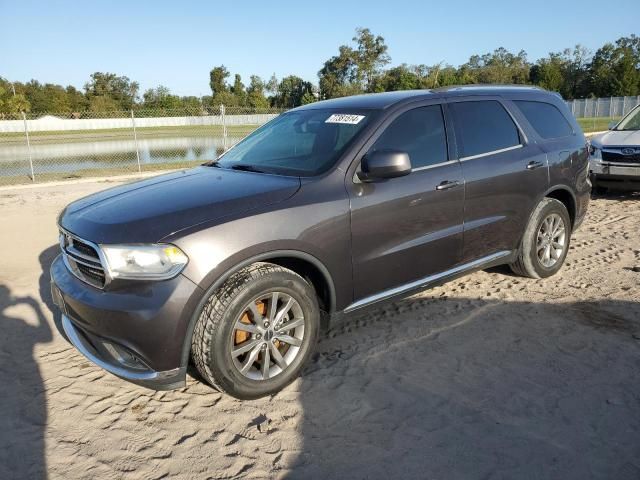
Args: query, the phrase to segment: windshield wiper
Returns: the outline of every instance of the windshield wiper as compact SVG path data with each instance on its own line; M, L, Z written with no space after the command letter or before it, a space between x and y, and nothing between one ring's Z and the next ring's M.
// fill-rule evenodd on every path
M268 173L258 168L253 165L247 164L233 164L235 165L230 165L229 168L235 170L252 172L257 173Z
M218 168L222 168L223 167L219 164L218 160L210 160L212 161L208 161L202 164L202 166L214 167Z

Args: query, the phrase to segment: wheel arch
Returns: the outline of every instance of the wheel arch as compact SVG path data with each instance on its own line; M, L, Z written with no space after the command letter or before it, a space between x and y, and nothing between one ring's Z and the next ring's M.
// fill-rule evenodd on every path
M221 275L206 289L191 316L184 338L182 351L181 366L188 366L193 332L201 310L213 291L220 287L231 275L248 266L260 262L266 262L273 263L292 270L311 283L317 293L321 309L330 314L335 310L336 302L336 295L334 283L330 272L319 259L308 253L296 250L276 250L251 256L228 269Z
M568 211L571 222L572 230L575 224L577 211L577 202L574 194L569 188L562 186L556 186L549 190L543 196L547 198L552 198L557 200L564 204Z

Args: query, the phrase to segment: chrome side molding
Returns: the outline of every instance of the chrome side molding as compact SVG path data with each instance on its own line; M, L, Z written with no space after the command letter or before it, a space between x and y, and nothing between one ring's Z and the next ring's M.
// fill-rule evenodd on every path
M499 259L509 256L513 252L504 250L478 259L439 273L431 275L415 281L366 297L355 302L346 307L344 312L347 313L372 304L415 289L425 288L432 284L442 280L470 270L479 269Z

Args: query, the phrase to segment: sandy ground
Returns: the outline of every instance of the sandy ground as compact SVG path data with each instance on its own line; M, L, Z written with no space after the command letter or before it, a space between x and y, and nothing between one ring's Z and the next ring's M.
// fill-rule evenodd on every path
M321 340L314 359L302 378L274 397L246 403L231 399L190 378L186 390L158 393L127 384L93 366L67 344L58 331L58 320L50 298L48 268L57 252L55 218L60 209L71 200L114 184L104 182L0 191L0 427L0 478L252 478L605 479L640 479L640 197L624 196L594 199L585 225L574 235L567 263L559 275L541 282L518 278L501 269L479 273L336 325Z

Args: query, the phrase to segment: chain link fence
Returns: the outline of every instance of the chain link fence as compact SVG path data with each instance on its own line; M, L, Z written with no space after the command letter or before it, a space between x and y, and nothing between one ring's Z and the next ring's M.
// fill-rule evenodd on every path
M280 114L284 110L274 109L257 110L240 107L221 107L213 109L145 110L69 113L0 115L0 185L40 182L86 177L105 176L194 166L215 158L261 125Z
M133 110L127 111L36 114L31 113L12 115L0 114L0 186L5 185L121 174L190 167L214 159L258 127L285 111L278 109L259 110L242 107L226 107L222 105L214 108ZM605 131L610 123L618 120L640 103L640 96L582 99L566 102L585 132Z
M567 104L573 114L578 120L585 132L594 132L607 130L609 124L618 121L640 103L640 96L626 96L624 97L590 98L567 101Z

